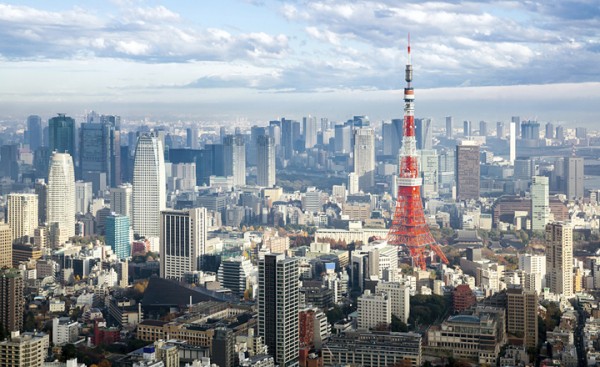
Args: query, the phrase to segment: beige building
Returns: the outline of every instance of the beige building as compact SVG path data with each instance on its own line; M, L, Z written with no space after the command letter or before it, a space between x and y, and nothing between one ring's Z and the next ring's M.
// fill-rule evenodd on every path
M568 298L573 297L573 230L571 225L567 223L557 222L553 222L546 225L546 263L547 279L546 284L552 293L563 295Z
M0 268L8 267L12 267L12 232L10 227L6 224L0 222Z
M25 333L21 334L17 331L11 333L10 338L0 342L0 366L7 367L42 367L46 358L50 340L48 335L43 333Z
M358 329L368 329L375 328L383 324L387 325L391 324L391 300L387 293L380 292L373 294L368 290L365 290L362 296L358 297Z
M21 241L25 237L34 237L34 231L38 226L38 195L34 194L18 193L8 194L8 220L7 222L11 229L13 241Z
M376 289L376 293L382 292L387 294L390 299L391 309L391 313L398 318L403 322L407 324L410 310L410 289L407 285L397 282L378 282Z
M527 347L536 347L538 343L538 336L537 331L538 321L537 314L538 302L536 292L523 289L521 286L510 286L507 291L507 301L508 305L507 312L507 331L509 335L509 339Z

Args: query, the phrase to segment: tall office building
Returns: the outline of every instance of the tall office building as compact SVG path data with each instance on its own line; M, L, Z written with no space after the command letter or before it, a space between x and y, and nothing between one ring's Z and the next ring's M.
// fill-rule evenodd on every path
M112 212L119 214L128 216L131 220L132 216L132 210L133 206L132 201L132 193L133 189L131 184L126 183L110 189L110 207Z
M584 158L580 157L566 157L564 160L564 171L565 193L568 199L583 198L584 196Z
M42 121L40 116L32 115L27 118L27 134L29 146L31 151L33 152L39 148L43 146L43 136Z
M6 177L10 178L14 181L19 181L19 148L20 148L18 144L8 144L0 146L0 177Z
M448 138L452 138L453 136L453 120L452 116L448 116L445 118L446 136Z
M198 130L196 127L188 127L186 130L186 145L188 148L195 149L199 149Z
M16 269L2 269L0 272L0 323L8 331L20 331L23 327L23 312L25 304L24 293L24 282L21 273Z
M550 291L558 295L563 295L568 298L573 296L573 230L571 225L567 223L555 222L547 224L545 237L546 247L546 284Z
M11 229L12 233L12 240L19 242L27 242L28 237L33 237L34 231L38 226L38 195L34 194L18 193L14 193L7 196L8 205L8 218L7 222Z
M247 163L252 166L257 166L257 152L258 140L259 136L270 135L267 127L252 126L250 132L250 141L247 147L246 157L247 159ZM280 121L272 121L272 123L280 125L273 125L279 127L280 144L278 148L281 149L281 134ZM275 142L276 146L278 144Z
M514 123L515 125L516 134L519 134L521 130L521 121L519 116L512 116L511 119L511 123Z
M246 183L246 154L244 138L242 135L226 135L223 142L224 148L223 156L224 166L224 176L233 176L233 182L235 186L244 186Z
M318 126L316 117L308 115L310 116L303 118L303 129L304 133L305 149L309 149L314 147L317 143L317 138Z
M472 124L470 120L465 120L463 123L463 136L468 139L469 138L472 136Z
M296 133L295 121L289 120L282 118L281 121L281 144L283 156L284 159L291 159L293 155L295 148L294 150L295 141L298 137Z
M299 285L298 258L287 258L282 254L266 254L263 260L259 260L259 266L258 313L258 334L263 340L268 349L268 353L274 357L276 364L283 367L298 366L299 342Z
M415 119L415 129L416 145L417 149L422 150L431 150L433 145L432 122L430 118L422 118L418 119Z
M13 237L11 227L7 224L0 222L0 269L6 267L12 267L12 249Z
M549 192L549 181L548 177L538 176L532 176L531 197L532 206L531 210L532 218L532 223L531 227L532 231L545 231L546 225L550 219Z
M82 213L84 214L88 212L93 199L93 190L92 183L90 182L76 181L75 184L76 209L76 213Z
M105 238L106 244L110 246L113 252L117 257L119 259L124 259L131 256L131 241L132 239L130 234L131 230L129 217L116 213L112 213L105 218Z
M473 199L478 201L480 194L480 159L479 146L469 141L464 141L456 147L456 195L458 201Z
M148 238L158 238L160 234L160 212L166 208L166 181L163 146L161 140L152 134L144 134L139 137L136 148L134 162L132 193L132 201L133 205L132 218L132 225L134 233Z
M79 167L80 177L87 181L91 181L90 178L103 172L102 180L107 180L104 182L99 182L94 189L95 192L106 186L115 187L121 183L121 165L120 132L116 123L106 122L97 123L95 122L81 124L80 131Z
M419 169L419 173L423 180L422 187L422 197L429 198L438 197L439 163L438 156L436 150L421 150L420 152Z
M274 140L272 137L263 135L258 137L257 142L257 178L256 182L258 186L267 187L273 187L276 183L275 149Z
M512 285L507 290L507 331L509 335L509 339L519 339L519 343L527 347L536 348L538 343L538 318L537 314L538 306L538 299L535 291L524 290L522 286Z
M486 121L480 121L479 126L479 136L487 136L488 134L488 125Z
M394 128L392 124L383 122L382 127L383 149L383 155L390 156L397 156L398 152L399 151L395 150L398 144L394 137Z
M554 139L555 135L554 136L555 132L554 125L551 123L549 122L545 124L545 139Z
M50 234L50 243L54 246L58 246L64 243L71 237L75 235L75 216L76 212L75 197L75 181L73 161L71 155L64 153L54 153L51 158L48 177L47 194L46 217Z
M351 127L343 124L335 125L334 131L335 139L334 138L335 152L338 153L350 153L351 149L352 132Z
M505 131L505 127L504 122L499 121L499 122L496 123L496 136L498 139L502 139L504 138L506 134Z
M354 171L358 177L359 183L359 188L365 192L372 188L375 184L375 142L374 131L370 128L359 128L354 131Z
M74 157L76 152L75 151L76 129L74 119L63 114L58 114L58 116L49 119L49 144L50 152L67 153Z
M516 139L517 129L516 124L514 121L510 123L509 136L509 162L513 165L516 158Z
M160 234L160 275L162 278L177 279L183 279L185 273L200 270L202 257L205 253L208 228L207 208L194 208L185 210L166 210L161 213Z

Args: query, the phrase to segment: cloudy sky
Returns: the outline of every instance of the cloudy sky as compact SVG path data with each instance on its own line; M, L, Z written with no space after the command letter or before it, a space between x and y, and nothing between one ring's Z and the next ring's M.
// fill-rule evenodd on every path
M460 119L508 120L514 114L524 118L591 126L600 121L600 10L597 0L561 1L413 1L385 0L373 1L215 0L145 1L139 0L37 1L0 2L0 115L16 117L33 113L45 115L61 111L76 114L88 108L124 116L228 121L265 120L284 116L296 118L309 114L341 120L356 114L365 114L376 120L402 116L401 90L408 32L411 36L417 115L440 121L448 114Z

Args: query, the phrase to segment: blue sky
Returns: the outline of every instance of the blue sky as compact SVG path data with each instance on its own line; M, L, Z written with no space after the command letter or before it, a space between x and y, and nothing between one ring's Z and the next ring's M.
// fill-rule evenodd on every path
M573 124L591 124L600 121L600 35L600 7L596 1L424 1L406 2L395 0L352 1L330 0L312 1L288 0L151 1L133 0L95 1L63 1L0 2L0 110L6 117L31 114L52 114L58 110L76 114L88 108L121 115L224 121L244 119L265 121L282 116L297 118L309 114L341 120L355 114L367 114L373 119L388 119L402 115L401 93L407 33L411 32L418 116L428 116L440 121L445 114L461 119L506 120L512 115Z

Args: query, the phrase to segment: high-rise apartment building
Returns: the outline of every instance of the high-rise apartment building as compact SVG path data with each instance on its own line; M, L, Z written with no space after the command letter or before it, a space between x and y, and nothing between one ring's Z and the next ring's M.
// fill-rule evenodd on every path
M76 132L75 121L74 119L63 114L58 114L58 116L49 119L49 144L50 152L68 153L72 156L75 156L75 146Z
M47 194L46 217L48 224L50 239L50 243L54 246L59 246L75 235L75 216L76 212L75 197L75 181L73 161L71 155L64 153L54 153L51 158L48 177Z
M244 186L246 183L246 151L244 139L243 135L226 135L223 142L224 148L224 155L223 159L224 163L224 176L233 176L233 182L235 186Z
M276 183L275 148L274 139L269 136L262 135L257 137L257 185L265 187L273 187Z
M34 236L34 231L38 226L38 195L34 194L20 193L12 193L7 196L8 205L8 218L7 222L12 231L12 240L19 242L26 242L27 238Z
M200 270L202 257L205 253L208 228L207 208L194 208L185 210L166 210L161 213L160 232L160 275L162 278L177 279L183 279L185 273Z
M131 256L131 243L132 239L130 234L131 230L130 224L130 220L128 216L115 213L112 213L105 218L105 238L106 244L110 246L113 252L117 257L119 259L124 259Z
M13 237L11 227L7 224L0 222L0 269L6 267L12 267L12 249Z
M573 231L572 226L568 223L555 222L547 224L545 236L546 248L546 284L550 291L558 295L563 295L568 298L573 296Z
M456 147L456 195L458 201L474 199L474 200L478 200L480 195L480 157L479 146L469 141L464 141Z
M132 200L132 196L133 189L131 184L126 183L110 189L110 207L112 212L119 214L128 216L131 220L132 216L132 211L133 205Z
M266 254L259 264L258 315L258 334L263 340L268 349L268 353L274 357L276 364L283 367L298 366L299 348L299 283L298 258L287 258L282 254Z
M4 326L7 331L20 331L23 326L23 312L25 304L24 293L24 281L20 272L16 269L4 269L0 271L0 324Z
M584 159L581 157L565 157L564 160L564 171L565 189L565 193L568 199L583 198L584 196Z
M375 184L375 140L374 131L370 128L359 128L354 131L354 171L358 177L359 183L359 188L365 192L372 188Z
M519 262L519 270L523 271L524 283L522 280L523 288L527 290L535 290L539 295L542 291L546 283L546 255L520 254L518 258Z
M42 120L40 116L32 115L27 118L27 135L29 146L31 151L34 152L39 148L43 146L43 137Z
M160 212L166 208L166 181L163 146L161 140L152 134L142 134L138 140L135 152L133 176L132 197L133 208L132 215L132 225L134 233L149 238L158 238L160 235Z
M523 287L515 285L511 285L507 290L507 331L509 340L516 340L521 344L529 348L535 348L538 343L538 318L537 314L538 306L537 292L523 289Z
M548 177L538 176L532 176L531 197L532 206L531 210L532 220L531 227L532 231L545 231L546 225L550 219L549 190L549 181Z

